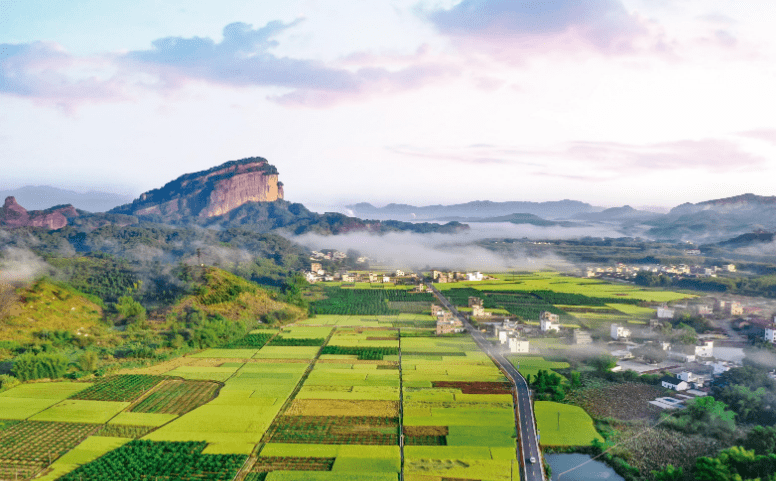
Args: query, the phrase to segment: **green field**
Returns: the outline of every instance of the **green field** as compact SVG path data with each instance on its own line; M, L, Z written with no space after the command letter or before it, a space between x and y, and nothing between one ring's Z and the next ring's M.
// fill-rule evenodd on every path
M524 377L529 375L536 376L539 370L548 370L568 368L569 364L565 362L546 361L543 357L523 355L510 355L508 357L510 361L519 371Z
M439 284L435 286L441 291L457 288L468 287L483 291L540 291L547 290L561 293L580 294L590 297L608 298L615 297L621 297L625 299L637 299L649 302L667 302L693 296L676 292L646 289L634 286L607 283L598 280L565 276L558 273L541 272L527 275L495 274L500 280L493 281L479 281Z
M590 446L594 439L604 441L594 428L592 418L580 407L546 401L536 401L535 406L537 424L540 435L540 445L545 446Z

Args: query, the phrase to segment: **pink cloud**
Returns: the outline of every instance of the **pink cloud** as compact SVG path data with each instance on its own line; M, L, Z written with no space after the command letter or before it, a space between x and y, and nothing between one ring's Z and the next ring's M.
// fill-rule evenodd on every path
M539 52L568 52L593 51L608 55L632 54L645 49L655 52L665 51L668 47L659 34L653 32L654 26L642 18L627 11L619 0L560 0L544 2L504 0L464 0L450 9L433 11L425 14L440 32L457 40L460 47L482 50L498 58L513 61L520 61L522 57Z
M625 176L652 171L674 171L686 169L722 174L728 172L757 170L766 162L764 158L744 151L734 142L716 139L707 139L699 141L687 140L640 145L609 142L570 142L553 148L539 149L485 145L473 145L466 147L445 149L439 148L424 148L408 146L395 146L388 149L398 154L442 162L460 162L480 166L490 164L524 167L527 174L539 176L586 180L614 180Z
M757 129L738 133L741 136L765 141L772 144L776 145L776 129Z

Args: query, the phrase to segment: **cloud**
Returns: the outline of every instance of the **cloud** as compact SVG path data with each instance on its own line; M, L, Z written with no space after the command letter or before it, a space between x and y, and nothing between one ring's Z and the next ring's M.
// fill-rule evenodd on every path
M421 87L431 80L454 73L450 67L432 64L415 64L394 70L370 65L353 68L354 56L345 61L351 68L343 68L336 62L329 64L318 61L275 56L269 49L278 46L276 35L300 23L301 19L287 24L275 20L256 30L251 25L238 22L227 25L223 30L223 40L218 43L208 38L167 37L154 41L152 50L129 52L125 58L137 63L137 68L144 69L151 65L166 87L176 87L188 80L199 80L236 87L265 86L289 88L291 92L267 97L273 101L287 106L327 107L344 101L362 98L377 94L392 93ZM364 61L374 61L375 57L365 56Z
M203 37L166 37L152 41L150 49L95 57L74 57L57 44L40 42L25 44L0 44L0 93L8 94L72 106L85 102L122 100L152 91L164 92L178 89L193 81L236 87L278 87L290 90L285 93L269 96L269 100L288 106L325 107L339 103L420 88L433 81L455 75L459 72L451 63L431 60L424 47L413 55L404 58L363 54L346 57L340 61L326 62L277 56L270 50L279 45L275 36L301 23L301 19L289 23L273 21L260 28L239 21L223 28L223 39L219 42Z
M612 180L622 176L642 172L660 170L695 169L716 173L755 170L766 163L766 159L743 150L734 142L722 139L706 139L702 140L684 140L641 145L610 142L597 142L575 141L541 149L513 146L474 145L453 148L398 146L387 147L390 151L407 156L445 162L452 161L481 166L491 164L522 167L525 173L531 175L589 181ZM771 135L776 142L776 133L767 133L763 136Z
M465 42L474 42L475 47L485 49L492 53L505 56L533 51L590 49L607 54L633 53L637 48L637 43L649 37L649 26L644 20L628 12L619 0L566 0L544 1L484 0L464 0L451 8L426 12L425 16L442 33Z
M764 158L741 150L737 144L728 140L714 139L686 140L650 144L641 146L607 142L571 142L565 150L564 155L599 167L614 173L628 173L645 170L699 169L717 173L754 170L767 162Z
M110 73L109 58L94 58L82 59L71 56L58 44L47 42L33 42L24 44L0 44L0 93L29 98L52 101L63 104L73 104L78 102L115 100L123 97L123 85Z

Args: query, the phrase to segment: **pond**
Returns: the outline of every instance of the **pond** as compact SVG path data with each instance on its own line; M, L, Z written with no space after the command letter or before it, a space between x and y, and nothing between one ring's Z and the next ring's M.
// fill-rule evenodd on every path
M625 480L610 467L604 463L599 461L592 461L579 468L562 475L559 481L583 481L594 480L623 481ZM549 454L544 457L552 468L552 481L558 481L558 475L565 472L590 460L592 456L585 454Z

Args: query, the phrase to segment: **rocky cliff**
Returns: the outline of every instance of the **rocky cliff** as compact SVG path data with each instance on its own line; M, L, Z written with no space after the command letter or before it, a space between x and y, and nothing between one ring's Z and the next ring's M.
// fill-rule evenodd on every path
M0 210L0 226L12 228L23 227L43 227L54 230L64 228L68 223L68 218L75 217L79 215L75 208L71 205L59 206L44 210L40 210L28 211L23 207L17 203L15 197L9 196Z
M160 188L145 193L132 203L112 209L112 213L128 214L144 217L159 217L168 221L174 221L192 217L207 218L223 215L249 202L273 202L283 198L283 184L279 182L277 169L261 157L234 160L208 170L184 175Z

